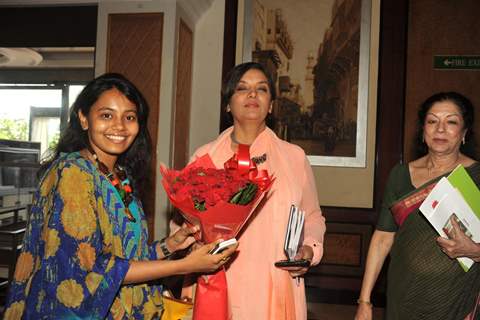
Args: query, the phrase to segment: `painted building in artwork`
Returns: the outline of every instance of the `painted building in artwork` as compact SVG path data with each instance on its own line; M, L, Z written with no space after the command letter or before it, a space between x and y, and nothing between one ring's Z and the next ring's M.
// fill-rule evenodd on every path
M289 140L290 129L287 124L296 123L301 115L304 104L300 85L292 83L290 76L288 74L294 49L292 40L288 31L288 27L280 9L271 9L264 6L260 0L254 0L254 20L253 43L254 49L252 55L253 61L259 62L266 66L273 77L277 87L278 97L274 105L274 115L275 123L271 124L278 135L284 139Z
M332 10L332 21L329 28L325 33L317 54L317 63L314 68L314 92L313 117L315 122L314 127L321 128L330 128L335 132L337 140L352 142L356 141L356 129L358 90L360 33L361 0L336 0ZM322 129L313 134L322 135Z
M314 74L315 60L314 53L309 53L307 60L306 68L305 73L305 82L303 90L302 89L304 102L302 113L309 113L310 117L312 115L314 99L313 93L314 91Z

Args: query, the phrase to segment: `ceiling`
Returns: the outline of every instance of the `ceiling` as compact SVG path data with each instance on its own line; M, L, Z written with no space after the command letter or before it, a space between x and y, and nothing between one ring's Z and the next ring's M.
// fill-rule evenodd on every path
M4 48L0 47L0 68L23 68L62 68L66 69L71 68L94 68L94 59L95 47L59 47L37 48Z

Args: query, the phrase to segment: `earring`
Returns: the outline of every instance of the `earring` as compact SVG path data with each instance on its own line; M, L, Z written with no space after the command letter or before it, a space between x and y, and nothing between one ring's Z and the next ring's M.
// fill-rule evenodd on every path
M463 137L462 142L463 145L465 145L465 137Z
M227 113L231 112L231 109L229 105L227 105L226 110Z

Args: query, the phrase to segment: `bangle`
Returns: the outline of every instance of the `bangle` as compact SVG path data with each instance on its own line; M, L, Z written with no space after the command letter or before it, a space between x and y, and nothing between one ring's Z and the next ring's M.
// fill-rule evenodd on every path
M159 245L162 252L165 258L169 257L172 253L167 247L166 242L166 238L164 238L160 240Z
M357 299L357 304L365 304L371 307L373 307L373 304L369 301L364 300L360 299Z

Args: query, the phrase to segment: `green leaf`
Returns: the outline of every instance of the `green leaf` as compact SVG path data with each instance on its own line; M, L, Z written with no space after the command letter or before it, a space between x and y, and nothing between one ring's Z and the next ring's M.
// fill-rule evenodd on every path
M252 183L248 183L245 187L241 188L232 198L229 202L233 204L246 205L250 203L254 197L258 188L256 184Z
M229 202L233 204L237 204L240 199L242 195L243 188L238 191L238 192L234 194Z
M205 201L202 201L194 200L194 208L199 211L205 211L206 209L205 205Z

